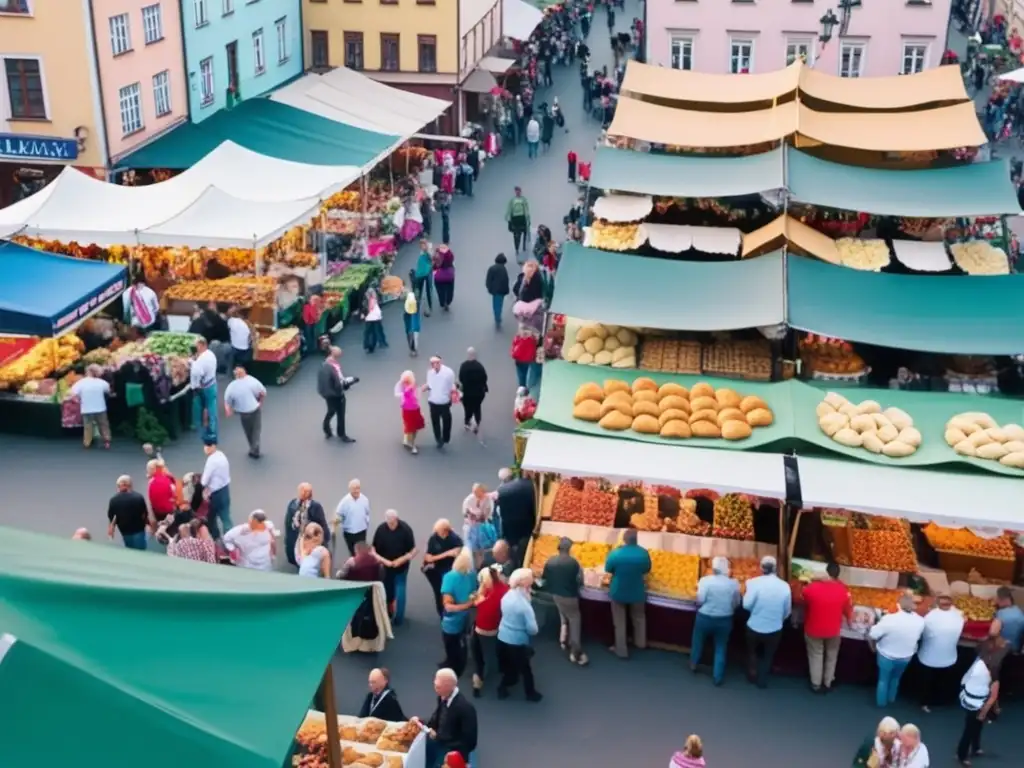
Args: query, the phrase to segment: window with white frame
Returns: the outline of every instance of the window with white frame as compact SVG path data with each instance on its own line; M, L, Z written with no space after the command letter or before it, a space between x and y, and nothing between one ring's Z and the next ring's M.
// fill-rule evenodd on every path
M143 129L143 125L140 83L137 82L119 89L119 103L122 132L123 136L127 136Z
M116 56L123 54L131 50L130 32L129 15L126 13L109 17L109 25L111 45L113 55Z
M166 116L171 113L171 96L169 78L169 70L165 70L153 76L153 92L156 117Z
M256 75L263 74L266 70L266 66L263 29L261 28L252 33L254 70Z
M808 65L813 65L813 38L809 37L796 37L787 39L786 56L786 66L793 64L798 58L802 58Z
M287 27L287 18L283 17L276 20L275 24L277 45L278 63L284 63L289 59L290 55Z
M927 65L928 51L929 47L927 43L923 42L905 42L903 45L901 74L905 75L918 73L923 71Z
M853 78L860 78L863 74L866 49L866 44L859 42L842 42L840 49L839 74L842 77Z
M730 72L734 74L745 73L749 73L753 71L754 48L754 40L747 38L732 38L730 41Z
M142 9L142 17L144 33L144 42L148 45L160 41L163 37L161 5L157 4L147 6Z
M694 42L692 37L688 36L672 36L670 44L671 62L670 66L674 69L685 70L693 70L693 52Z
M193 0L194 15L195 27L198 28L205 25L209 22L208 4L208 0Z
M201 106L207 106L214 102L214 82L213 61L213 57L208 57L200 61L200 84Z
M222 9L222 15L228 15L234 12L234 0L223 0Z

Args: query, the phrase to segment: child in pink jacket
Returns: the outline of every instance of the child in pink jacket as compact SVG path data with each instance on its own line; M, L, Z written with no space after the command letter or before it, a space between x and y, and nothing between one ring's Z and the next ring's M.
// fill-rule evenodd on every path
M700 737L696 735L690 735L686 741L683 751L674 753L669 768L705 768L706 764L703 755L703 747Z

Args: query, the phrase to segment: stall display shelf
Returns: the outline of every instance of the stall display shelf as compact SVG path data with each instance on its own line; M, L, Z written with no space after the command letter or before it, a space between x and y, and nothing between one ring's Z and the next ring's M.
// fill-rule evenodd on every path
M250 374L266 386L283 386L301 369L301 353L297 346L290 356L276 362L266 362L254 359L251 365Z
M299 349L301 342L301 338L297 328L283 328L268 336L260 338L254 354L254 360L260 362L279 363L287 358L291 358Z
M336 729L342 749L344 763L382 768L425 768L427 733L411 723L392 722L371 718L362 719L345 715L338 715ZM303 768L327 768L326 736L327 730L325 714L311 709L306 715L295 737L296 745L290 765ZM397 743L389 740L390 734L397 734L401 740ZM398 751L387 747L404 746L406 751ZM369 758L364 762L358 757Z

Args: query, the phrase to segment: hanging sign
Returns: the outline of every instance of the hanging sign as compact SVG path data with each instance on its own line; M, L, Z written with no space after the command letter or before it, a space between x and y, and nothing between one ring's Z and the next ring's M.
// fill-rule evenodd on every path
M0 134L0 158L14 158L23 160L72 161L78 157L78 140L74 138L69 139L13 134Z

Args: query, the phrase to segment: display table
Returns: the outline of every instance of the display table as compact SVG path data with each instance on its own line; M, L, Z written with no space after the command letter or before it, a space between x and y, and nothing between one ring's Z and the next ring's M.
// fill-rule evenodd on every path
M51 398L43 399L35 399L30 396L0 393L0 433L49 438L66 437L81 437L81 429L63 429L62 424L62 406Z
M378 748L374 743L365 743L354 739L339 738L343 752L360 753L367 756L375 754L382 758L383 763L370 763L379 765L383 768L425 768L427 734L420 730L406 753ZM320 756L324 749L321 739L326 731L325 716L323 712L309 710L296 736L294 754L308 756ZM353 731L353 736L368 722L376 718L361 718L345 715L337 715L337 728L339 735L344 729ZM385 734L394 729L402 728L407 723L386 722L387 727ZM325 768L327 764L325 755L320 758ZM345 763L353 763L358 761L348 759ZM307 762L302 765L315 765L315 763Z

